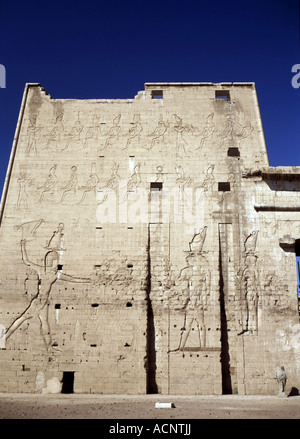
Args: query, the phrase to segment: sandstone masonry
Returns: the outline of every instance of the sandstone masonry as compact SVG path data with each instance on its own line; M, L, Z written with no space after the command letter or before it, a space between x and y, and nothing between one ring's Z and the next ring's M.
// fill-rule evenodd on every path
M287 390L300 387L300 332L297 289L296 256L300 256L300 167L270 167L254 83L149 83L133 100L100 100L52 99L39 84L26 84L1 203L0 252L0 392L56 392L138 394L152 393L175 394L277 394L276 369L283 365L288 375Z

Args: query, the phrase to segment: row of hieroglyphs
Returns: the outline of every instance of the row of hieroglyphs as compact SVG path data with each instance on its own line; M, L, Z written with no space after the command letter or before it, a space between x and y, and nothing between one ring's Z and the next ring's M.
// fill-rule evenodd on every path
M68 179L60 183L57 173L57 163L50 167L47 175L43 182L37 182L34 178L30 178L25 170L21 170L17 179L18 187L18 195L16 205L16 209L28 209L29 191L34 198L36 203L53 201L60 203L71 197L72 201L76 198L76 204L81 204L91 195L96 196L97 191L116 190L123 182L119 174L119 165L115 162L111 169L111 174L106 182L101 182L99 177L95 171L95 163L92 163L90 173L87 179L80 184L78 180L78 167L75 165L71 166ZM130 178L125 182L126 186L125 191L131 191L139 187L142 183L141 170L140 172L141 164L137 163L132 169ZM196 183L196 187L202 188L205 191L212 191L215 183L214 170L214 165L210 165L202 177L202 182ZM176 176L175 180L177 187L181 190L192 185L192 179L190 176L186 176L182 166L176 165L173 172ZM157 166L155 171L156 181L163 181L164 177L164 166ZM52 200L55 193L57 200Z
M252 134L254 129L249 118L239 122L230 113L225 117L225 121L214 123L214 113L208 114L205 118L205 122L196 126L184 122L182 118L176 114L172 115L172 120L166 119L164 115L159 116L157 123L150 128L145 128L141 122L140 114L135 114L131 122L121 123L122 117L119 113L110 123L101 122L99 115L94 116L92 125L85 128L79 116L71 129L65 129L64 114L60 113L56 118L51 129L45 128L37 124L37 116L32 116L29 121L29 125L27 129L27 144L26 149L27 153L39 154L40 150L47 150L51 148L56 148L61 151L67 151L74 147L82 150L86 149L91 145L96 145L100 149L105 149L114 144L119 144L121 150L128 150L134 142L146 150L151 150L157 144L175 142L177 154L182 156L186 155L190 146L195 145L196 151L213 141L214 137L222 144L227 140L236 139L239 145Z

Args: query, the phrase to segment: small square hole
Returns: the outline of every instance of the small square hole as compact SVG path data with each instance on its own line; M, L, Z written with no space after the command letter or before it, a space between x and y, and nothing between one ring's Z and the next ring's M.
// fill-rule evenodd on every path
M150 188L151 192L157 192L162 191L163 184L160 182L151 182L150 184Z
M152 89L151 94L152 99L163 99L163 91L161 90L153 90Z
M228 156L233 157L240 157L240 153L239 148L235 147L232 147L228 149L227 154Z
M230 182L219 182L218 185L218 191L223 191L221 192L230 191Z
M215 99L219 100L230 101L230 94L228 90L216 90L215 93Z

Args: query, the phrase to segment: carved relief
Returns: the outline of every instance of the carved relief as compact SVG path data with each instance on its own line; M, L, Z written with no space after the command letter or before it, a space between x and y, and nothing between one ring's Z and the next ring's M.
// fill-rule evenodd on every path
M239 143L240 146L244 140L245 139L250 136L254 129L252 125L251 124L250 120L247 120L243 126L238 123L236 124L236 128L235 133Z
M185 156L187 151L187 142L184 136L184 134L189 132L190 130L189 126L187 125L183 125L182 118L175 114L174 116L175 118L176 124L174 127L175 132L177 133L176 144L176 154L179 156Z
M214 165L211 165L207 170L203 182L199 188L202 188L204 192L208 191L212 191L215 183L214 170Z
M59 223L57 228L53 233L53 234L48 242L46 246L47 250L51 250L53 252L58 252L62 251L63 247L64 234L63 233L64 227L64 223Z
M117 189L119 183L120 177L118 173L119 165L116 163L114 163L111 173L111 177L108 181L106 185L101 187L100 189L108 188L113 189Z
M62 149L63 151L67 149L71 143L79 145L81 141L81 132L83 131L83 127L79 119L79 115L78 114L78 118L73 127L69 135L68 134L68 139L66 143L66 146Z
M18 226L14 226L17 230L21 230L23 240L25 238L27 242L36 238L37 233L38 229L44 221L43 219L38 219L40 220L37 220L25 222Z
M111 127L107 133L106 134L107 137L105 143L104 147L111 145L112 141L118 138L121 127L120 128L120 123L121 115L119 115L113 119L113 123Z
M164 182L164 177L163 170L164 170L163 166L160 165L156 167L156 180L154 181L159 182Z
M198 150L202 148L207 141L212 139L214 131L215 131L215 126L213 122L214 114L215 113L210 113L212 114L209 114L206 120L206 124L204 128L200 134L201 138L199 147L195 148Z
M49 248L44 256L43 265L40 265L29 260L26 248L26 239L21 239L21 251L23 263L35 272L38 279L38 286L36 295L31 300L29 305L12 323L8 328L6 332L6 340L25 322L35 318L39 319L40 325L41 335L48 351L52 351L52 341L51 330L48 318L48 306L52 287L57 280L80 283L89 283L91 279L75 277L63 273L62 269L58 269L59 255L55 248L56 247L62 248L62 242L58 242L62 240L62 229L60 226L58 230L51 238L48 244Z
M246 255L250 254L254 254L256 247L258 235L258 231L257 230L253 230L247 237L244 242L244 251Z
M96 194L97 186L99 182L99 178L95 172L94 173L95 164L92 164L91 167L91 173L87 181L84 186L78 187L80 188L78 189L83 191L82 196L80 200L77 204L79 204L83 202L86 198L89 193L93 193L96 197Z
M195 234L190 243L190 250L186 258L187 266L182 269L177 277L171 271L169 276L164 285L166 291L164 297L165 306L175 310L180 310L184 312L184 319L179 344L177 350L200 349L206 347L206 333L205 312L207 309L208 298L210 294L211 275L207 259L204 257L203 248L206 236L207 227L204 227L199 233ZM192 329L196 329L197 337L198 342L196 346L187 346Z
M110 191L115 191L118 189L120 178L118 171L119 165L115 163L114 164L112 168L111 177L108 181L105 186L101 186L98 190L98 194L97 201L98 199L98 204L100 204L104 203L107 199Z
M98 115L95 115L93 119L93 125L90 127L88 129L85 135L85 139L84 144L82 148L84 149L88 147L89 144L93 143L97 143L101 134L100 124Z
M202 250L206 236L207 230L207 225L200 230L200 231L193 236L193 238L189 244L190 250L192 252L196 252L200 254L202 251Z
M24 171L20 172L20 176L17 181L19 186L19 191L16 206L17 210L23 209L27 209L28 207L28 199L27 188L31 186L33 182L33 180L26 177L26 173L27 172Z
M38 190L41 190L40 197L38 202L40 202L44 200L44 196L47 194L53 194L57 183L57 177L55 172L56 172L57 165L56 164L50 168L48 176L44 184L40 187L38 187Z
M133 120L132 125L129 130L128 134L128 138L126 144L126 146L122 149L127 149L130 145L134 139L140 140L140 135L143 130L143 128L140 122L140 116L139 114L135 114Z
M247 254L245 258L245 267L243 275L244 279L245 295L247 307L247 320L246 327L248 331L253 332L257 331L258 327L258 320L257 322L258 314L259 285L258 271L256 266L257 262L257 256L253 254Z
M192 182L192 179L189 177L185 177L185 175L183 169L180 165L176 165L175 169L177 177L176 179L176 183L180 185L178 186L182 189L184 189L185 186L190 186Z
M127 184L127 190L131 190L138 187L139 186L141 182L140 169L140 163L138 163L134 168L133 174L131 176Z
M150 146L150 147L146 149L152 149L157 142L160 141L164 142L164 136L166 132L168 127L166 123L163 121L163 117L164 116L160 115L158 123L156 127L148 136L152 138Z
M226 120L225 125L223 130L220 134L221 142L222 145L226 139L227 140L232 141L233 137L233 122L232 118L230 114L226 115Z
M32 151L36 154L37 154L36 143L36 135L40 130L40 128L36 126L36 117L31 117L30 120L30 124L27 130L28 142L26 152L29 153Z
M77 186L78 182L77 173L77 168L76 166L72 166L71 169L71 174L69 179L67 183L62 187L60 188L64 191L63 192L60 202L64 201L65 198L67 194L71 193L76 194Z
M232 142L234 137L235 137L237 141L239 146L243 143L243 141L251 135L254 129L249 119L242 125L238 122L234 122L232 118L231 114L226 114L226 120L225 125L223 131L219 133L221 140L221 145L226 141Z
M266 276L263 285L263 307L269 311L274 313L274 309L281 311L289 307L288 298L288 285L273 271L269 271Z
M64 126L62 122L63 117L63 113L62 112L57 115L55 123L53 127L48 136L48 140L45 149L48 149L50 146L52 142L56 142L60 141L61 137L61 133L62 134L64 130Z
M240 333L248 332L255 333L258 328L258 303L260 299L260 287L259 275L257 267L257 260L258 258L255 252L258 234L258 231L254 231L248 235L244 242L243 265L239 270L236 276L236 285L240 295L237 300L236 307L237 323L240 329Z

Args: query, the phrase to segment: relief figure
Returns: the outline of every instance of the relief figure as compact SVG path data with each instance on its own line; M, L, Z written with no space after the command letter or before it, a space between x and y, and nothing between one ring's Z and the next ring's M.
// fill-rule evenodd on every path
M164 141L164 136L166 132L168 127L166 123L163 121L163 117L161 114L157 125L155 129L147 136L152 137L151 143L149 148L145 148L147 149L151 149L154 147L155 143L159 141L160 140Z
M60 202L64 201L65 198L68 193L71 193L76 194L77 185L78 183L77 172L77 168L76 166L72 166L71 169L71 173L69 181L67 182L65 186L64 186L60 188L64 191L63 192Z
M94 164L92 164L91 171L91 173L87 181L84 186L79 187L79 190L83 190L82 196L80 200L77 204L79 204L83 202L88 194L91 193L93 193L96 197L96 194L97 186L99 182L99 178L95 172L94 171Z
M192 253L186 259L188 266L181 270L179 277L179 280L183 280L187 283L183 294L186 298L186 302L184 306L185 314L185 320L179 350L185 350L186 344L193 326L196 324L198 341L198 348L204 348L206 345L206 329L205 325L204 312L207 308L207 297L209 293L209 274L205 265L203 265L203 256Z
M176 183L180 185L178 186L182 189L184 189L185 186L190 186L192 182L192 181L191 177L185 177L185 174L183 169L180 165L176 165L175 170L177 176L176 181Z
M30 124L27 130L28 139L28 143L27 147L26 152L29 153L33 150L35 154L37 154L36 143L36 134L40 129L40 128L36 126L36 117L32 117L31 119L30 117Z
M138 187L139 186L141 182L140 169L140 163L139 163L134 167L134 171L131 176L127 184L127 190L131 190Z
M35 318L39 318L41 334L48 350L51 350L51 344L52 340L51 336L51 332L48 319L48 307L51 290L53 285L58 279L64 281L80 283L85 283L90 282L90 279L73 277L63 273L61 268L58 265L59 256L57 252L53 250L47 251L44 257L44 264L41 266L29 260L26 251L26 239L21 239L21 247L22 259L25 265L26 265L36 272L38 277L38 289L37 293L30 302L29 306L24 310L21 314L8 328L5 335L6 340L26 321Z
M135 115L134 116L134 120L129 130L128 137L126 145L123 149L126 149L130 146L131 142L135 139L139 140L140 139L140 135L143 130L143 128L140 122L140 116L141 115L137 114Z
M85 138L84 144L82 148L80 149L85 149L88 145L90 143L97 143L99 139L101 132L99 124L99 116L97 115L95 115L93 119L93 126L89 127L86 133Z
M232 118L230 114L229 113L226 117L226 120L225 125L223 130L220 134L221 141L221 145L222 145L224 141L229 139L229 141L231 141L233 137L233 122Z
M121 115L119 115L113 119L113 124L112 126L106 134L107 138L105 142L105 147L109 146L113 140L118 139L119 134L121 127L120 128L120 123Z
M57 177L55 173L57 165L56 164L50 168L48 176L44 184L40 187L38 187L38 190L42 190L40 196L38 203L39 202L43 201L45 194L53 194L55 186L56 186L57 182Z
M245 125L236 124L236 128L235 133L240 145L241 145L244 140L245 139L250 136L254 129L251 124L250 120L249 120L245 122Z
M56 118L56 120L54 126L48 136L48 140L45 149L48 149L53 141L60 141L61 134L62 134L64 130L64 126L62 122L63 117L63 113L60 113Z
M206 120L206 124L204 128L200 134L201 138L199 147L195 148L198 150L201 149L204 145L206 141L211 139L213 135L215 128L215 126L213 122L214 114L215 113L210 113L212 114L209 114Z
M68 139L66 145L62 150L62 151L66 150L69 146L71 142L76 143L74 144L79 144L81 140L81 132L83 131L83 127L79 119L78 117L78 119L75 123L68 137Z
M185 156L187 151L187 142L184 136L184 134L189 132L191 130L190 129L187 125L183 125L182 118L175 114L174 117L175 117L176 125L174 126L174 130L175 130L177 134L176 145L176 152L178 156Z
M248 313L247 318L247 330L251 332L255 332L258 328L258 320L257 322L258 314L258 301L259 297L258 272L256 266L257 256L250 254L245 257L245 264L246 268L244 270L243 277L244 275L245 295Z
M18 210L22 208L27 209L28 207L28 200L27 187L31 186L33 180L28 179L26 176L26 172L24 171L20 173L20 176L17 181L19 186L19 191L18 195L16 208Z

